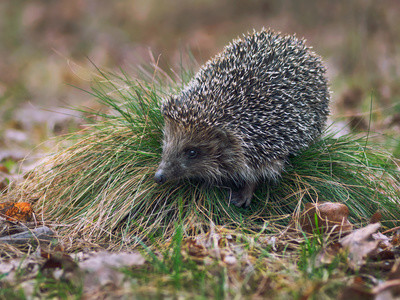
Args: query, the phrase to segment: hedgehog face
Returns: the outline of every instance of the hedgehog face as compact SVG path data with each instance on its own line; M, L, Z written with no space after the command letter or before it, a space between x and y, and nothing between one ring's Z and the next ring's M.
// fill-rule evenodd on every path
M237 150L236 143L230 141L227 134L221 130L213 128L202 128L202 126L192 127L184 126L172 120L166 119L166 124L164 130L164 135L162 159L160 164L155 174L155 181L160 184L171 180L176 180L184 178L193 178L202 179L209 183L216 183L221 181L230 175L237 164L238 154L241 152Z

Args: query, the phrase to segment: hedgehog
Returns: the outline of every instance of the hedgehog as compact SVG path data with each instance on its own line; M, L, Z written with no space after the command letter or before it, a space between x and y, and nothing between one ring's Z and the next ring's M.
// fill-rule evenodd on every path
M326 77L326 70L319 57L305 44L305 40L292 35L285 35L264 29L236 39L226 46L223 51L203 65L189 83L176 95L171 95L162 100L161 110L164 120L163 141L161 161L153 179L159 184L185 178L198 179L210 185L230 187L229 202L240 207L250 205L256 187L262 182L276 182L280 177L291 156L306 148L320 136L324 128L329 111L329 101L330 95Z

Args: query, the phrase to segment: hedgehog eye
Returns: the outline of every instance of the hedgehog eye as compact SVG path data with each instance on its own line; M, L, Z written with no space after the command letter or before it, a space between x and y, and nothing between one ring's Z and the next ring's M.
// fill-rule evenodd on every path
M198 151L194 149L190 149L188 150L187 151L187 155L189 159L193 159L197 157L198 155Z

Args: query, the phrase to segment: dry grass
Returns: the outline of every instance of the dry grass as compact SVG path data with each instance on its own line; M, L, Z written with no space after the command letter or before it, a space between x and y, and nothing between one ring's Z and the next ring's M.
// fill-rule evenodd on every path
M143 241L153 243L172 236L178 223L183 226L186 235L193 235L214 224L254 232L277 233L280 226L287 224L293 215L298 215L305 202L328 201L345 203L349 207L352 220L357 223L366 222L378 209L383 213L385 225L392 226L397 222L400 211L399 183L400 176L390 155L373 145L370 137L346 136L337 139L327 135L299 155L294 157L278 184L262 184L251 207L247 209L236 208L227 201L229 190L222 188L205 188L189 181L158 186L153 182L153 175L160 159L163 120L159 111L160 100L166 93L175 92L191 73L181 72L179 80L174 80L166 74L158 70L139 80L133 80L124 74L120 76L100 72L102 78L93 88L91 94L112 110L107 114L96 114L103 119L69 138L75 143L66 149L57 151L31 173L24 183L9 193L7 197L25 201L35 199L36 211L46 220L61 225L59 233L67 239L83 238L87 242L99 243L107 247L115 249L136 244Z

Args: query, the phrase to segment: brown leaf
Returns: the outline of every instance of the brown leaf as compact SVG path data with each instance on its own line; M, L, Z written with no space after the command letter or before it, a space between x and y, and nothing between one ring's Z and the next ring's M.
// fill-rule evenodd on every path
M364 264L366 259L369 254L376 250L380 241L374 238L373 235L380 227L380 223L376 223L374 224L370 224L365 227L359 229L354 231L345 237L340 240L340 242L345 249L349 252L348 260L350 267L356 270Z
M348 220L349 211L346 205L341 203L325 202L319 202L317 203L306 203L304 212L301 215L299 219L299 225L301 226L302 230L308 233L313 233L318 230L324 233L338 233L347 232L352 230L353 226Z
M380 222L382 218L382 214L378 211L376 212L372 215L372 216L370 220L370 224L376 223Z
M34 211L30 203L25 202L21 202L15 203L8 202L4 203L0 203L0 216L5 217L7 221L14 221L28 222L32 220Z

